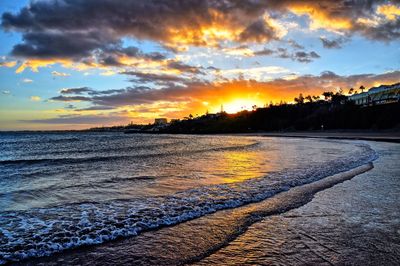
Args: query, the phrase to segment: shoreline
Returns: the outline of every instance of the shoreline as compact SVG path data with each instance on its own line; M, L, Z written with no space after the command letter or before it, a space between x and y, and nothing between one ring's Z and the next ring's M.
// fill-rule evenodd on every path
M263 220L252 225L244 233L224 247L194 265L238 265L242 263L295 265L398 265L400 261L399 252L400 229L398 221L399 214L397 198L400 193L397 162L400 155L397 144L371 142L373 149L377 151L380 157L374 163L374 168L325 190L320 191L314 195L311 201L300 207L278 215L265 217Z
M355 140L375 141L380 142L400 143L400 132L371 132L365 131L357 132L351 131L347 132L331 131L322 131L318 132L312 131L303 131L301 132L269 132L247 133L239 133L234 135L252 136L267 137L276 137L299 138L307 138L330 139Z
M313 138L334 139L355 140L359 140L383 142L400 143L400 130L394 129L396 130L348 130L345 129L341 130L312 131L274 132L247 132L213 133L174 133L152 132L136 132L133 134L172 135L199 135L204 136L208 135L212 136L217 135L244 136L274 137L303 138ZM29 130L25 131L0 131L0 134L13 134L17 133L24 134L49 133L49 134L70 133L127 133L124 131L98 131L76 130L61 130L39 131L32 131Z

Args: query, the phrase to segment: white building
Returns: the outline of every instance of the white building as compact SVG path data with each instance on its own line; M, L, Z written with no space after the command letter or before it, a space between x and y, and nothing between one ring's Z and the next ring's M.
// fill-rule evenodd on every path
M371 105L385 104L395 102L400 102L400 82L392 85L382 85L378 87L373 87L367 92L351 95L348 99L355 102L355 104L360 105L366 106Z

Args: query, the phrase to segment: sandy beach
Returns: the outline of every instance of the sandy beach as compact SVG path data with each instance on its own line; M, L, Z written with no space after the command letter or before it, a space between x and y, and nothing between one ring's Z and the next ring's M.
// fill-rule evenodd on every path
M285 132L266 132L243 134L244 135L266 136L269 137L287 137L310 138L338 139L361 140L380 141L389 142L400 143L400 131L355 131L347 130L345 131L307 131Z

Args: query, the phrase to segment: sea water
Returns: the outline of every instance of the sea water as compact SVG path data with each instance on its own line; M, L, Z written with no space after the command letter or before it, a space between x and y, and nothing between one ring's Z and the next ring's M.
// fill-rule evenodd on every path
M173 226L227 209L233 209L270 198L277 194L371 162L377 158L376 152L364 143L314 139L273 138L241 136L157 135L140 134L71 132L67 133L0 133L0 263L4 263L54 255L58 253L83 247L103 244L122 239L133 239L145 232L157 230L166 226Z

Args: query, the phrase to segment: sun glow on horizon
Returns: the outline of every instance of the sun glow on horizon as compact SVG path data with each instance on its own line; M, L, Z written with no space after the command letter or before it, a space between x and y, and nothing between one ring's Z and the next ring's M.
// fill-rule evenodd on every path
M252 108L255 106L259 107L263 105L259 100L251 99L236 99L224 104L223 105L223 110L228 113L231 114L246 110L250 111L254 109Z

